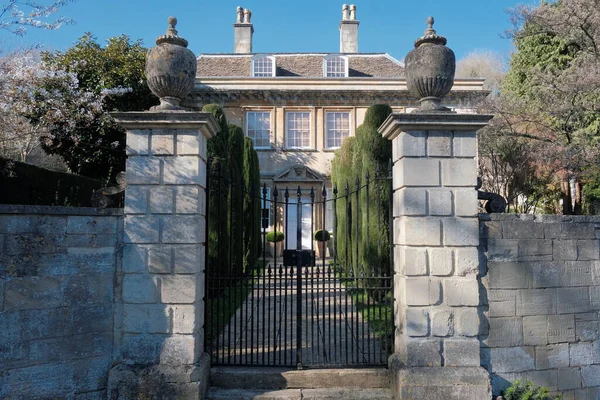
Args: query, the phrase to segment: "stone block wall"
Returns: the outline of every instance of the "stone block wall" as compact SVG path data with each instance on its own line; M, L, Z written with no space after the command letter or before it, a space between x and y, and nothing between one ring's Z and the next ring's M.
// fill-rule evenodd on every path
M12 206L0 205L0 398L21 399L46 398L105 399L108 374L112 362L113 340L113 314L114 284L121 226L121 211L62 207L26 206Z
M482 248L487 258L487 276L483 279L488 305L489 334L482 337L482 363L491 373L493 389L495 394L517 379L528 379L555 392L562 392L565 400L576 399L600 399L600 217L492 214L480 216L480 231Z

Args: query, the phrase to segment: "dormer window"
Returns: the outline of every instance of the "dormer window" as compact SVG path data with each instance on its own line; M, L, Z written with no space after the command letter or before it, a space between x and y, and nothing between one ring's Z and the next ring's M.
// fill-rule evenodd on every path
M323 76L326 77L337 78L348 77L348 60L346 56L334 55L329 56L325 57L323 67Z
M252 58L252 77L274 77L276 69L275 64L275 58L272 56L263 55L259 55Z

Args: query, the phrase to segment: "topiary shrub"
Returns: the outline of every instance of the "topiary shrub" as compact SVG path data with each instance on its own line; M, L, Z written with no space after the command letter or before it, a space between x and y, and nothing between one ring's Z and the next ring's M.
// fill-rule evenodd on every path
M280 242L284 240L284 236L283 232L277 231L269 231L266 236L266 240L269 242Z
M321 242L325 242L330 240L330 233L326 230L318 230L320 231L316 231L314 236L315 240Z
M562 395L551 395L549 389L535 385L529 381L521 382L523 381L516 380L503 394L504 400L558 400L562 399Z
M390 225L389 210L389 181L384 178L388 175L388 163L392 156L391 142L383 137L377 130L380 125L393 112L389 105L378 104L370 106L366 113L363 123L356 130L355 136L345 139L340 149L336 150L332 165L332 184L338 188L338 198L336 210L337 229L334 234L337 260L346 271L353 269L355 274L359 274L359 269L366 268L367 275L389 275L391 270L389 234ZM365 190L360 190L358 204L354 195L357 177L360 185L365 185L367 172L371 177L369 193ZM369 195L370 207L368 216L365 207ZM355 228L357 220L361 232L357 234ZM350 195L346 198L346 186ZM354 251L358 247L358 254Z

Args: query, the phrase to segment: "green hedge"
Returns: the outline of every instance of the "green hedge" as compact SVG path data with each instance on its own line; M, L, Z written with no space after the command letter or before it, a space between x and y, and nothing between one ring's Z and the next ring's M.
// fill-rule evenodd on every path
M84 207L92 207L91 198L93 193L104 186L103 182L82 176L50 170L25 163L11 160L0 157L0 204L43 205Z

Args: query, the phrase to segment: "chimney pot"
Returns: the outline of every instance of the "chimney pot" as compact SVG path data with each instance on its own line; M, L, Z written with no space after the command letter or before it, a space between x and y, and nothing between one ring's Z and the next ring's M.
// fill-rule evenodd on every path
M234 25L234 53L239 54L247 54L252 53L252 43L254 30L251 21L251 12L249 9L245 9L241 7L237 7L236 11L237 13L237 20Z
M342 20L339 27L340 33L340 53L358 53L358 31L359 21L356 20L356 6L344 4L342 8Z

